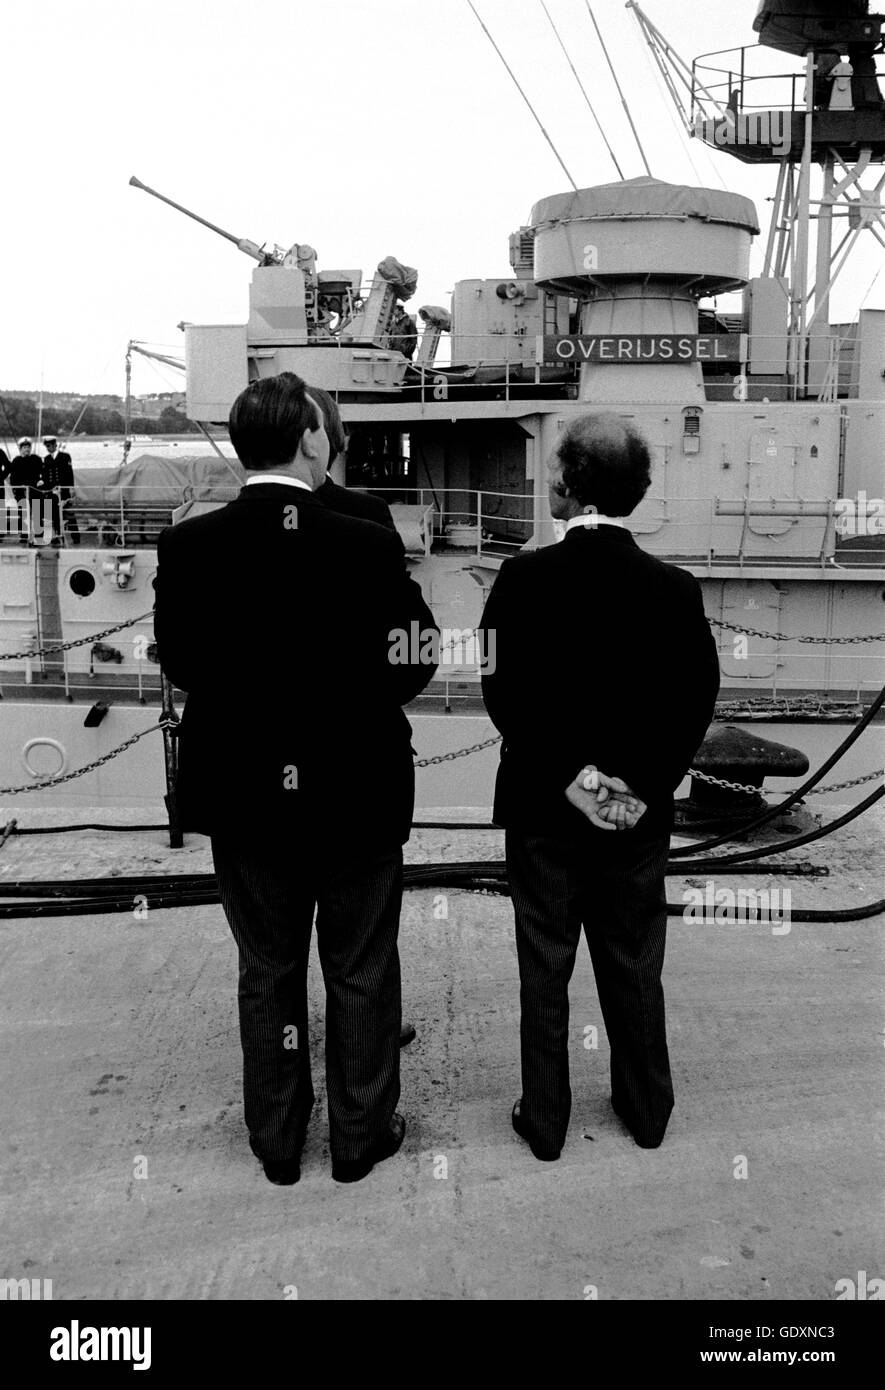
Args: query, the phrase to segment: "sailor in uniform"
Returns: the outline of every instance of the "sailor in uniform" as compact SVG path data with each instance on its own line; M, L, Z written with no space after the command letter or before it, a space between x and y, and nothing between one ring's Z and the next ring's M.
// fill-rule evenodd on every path
M28 545L29 534L35 533L38 528L32 508L39 498L38 488L40 469L40 458L33 453L33 442L30 436L22 436L18 441L18 453L9 466L9 476L14 496L19 508L19 543Z
M44 440L46 454L42 461L38 486L50 510L54 544L62 545L65 527L70 532L72 543L76 545L80 544L80 533L72 503L74 484L74 475L71 457L67 452L58 450L58 441L56 435L45 435Z

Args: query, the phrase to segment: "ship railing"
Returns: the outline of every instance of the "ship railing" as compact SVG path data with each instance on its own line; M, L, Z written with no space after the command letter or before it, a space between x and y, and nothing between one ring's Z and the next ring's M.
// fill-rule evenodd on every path
M736 116L759 114L770 111L804 115L806 110L805 90L806 74L803 60L797 57L795 61L803 66L789 70L781 70L785 55L762 45L750 45L745 47L720 50L698 56L692 63L692 82L690 116L691 127L698 133L699 121L714 118L716 106L729 107ZM875 74L854 74L852 81L853 98L861 81L865 86L870 100L876 91L882 100L885 75L885 54L873 55ZM830 88L829 82L826 89L826 104L814 102L814 110L828 110ZM822 95L826 74L814 80L821 84L817 95ZM852 110L876 109L875 104L846 108ZM772 144L771 140L757 139L758 144ZM885 105L881 105L878 112L885 115Z
M423 404L454 399L461 393L470 393L472 399L512 399L516 392L523 400L539 393L576 392L577 368L571 363L545 364L537 360L537 336L550 331L538 324L510 334L487 330L475 333L447 330L443 333L430 325L417 329L415 358L407 362L398 354L396 340L385 334L373 342L348 340L345 332L328 346L338 346L337 381L324 380L325 387L340 404L362 384L353 375L353 364L345 352L366 355L361 367L373 389L387 388L375 398L418 399ZM425 340L437 340L432 356L422 357ZM369 355L390 352L390 359L376 360Z
M657 485L628 520L628 527L652 553L705 566L709 573L728 564L756 567L767 565L882 567L885 548L885 499L859 491L856 496L790 496L785 494L714 496L673 495L666 490L674 463L674 445L650 441ZM545 503L530 492L438 486L431 481L418 483L415 459L393 461L399 475L382 482L350 479L349 489L380 497L392 507L395 523L409 552L458 551L501 559L534 541L547 544L555 537ZM143 497L134 502L75 506L81 547L115 553L153 549L160 532L177 518L180 505L163 488L157 501ZM0 532L0 549L7 551L25 541L36 549L52 545L55 537L46 521L42 531L20 531L21 514L7 506L7 530ZM230 498L231 488L221 488L217 494L189 500L196 508L223 506ZM800 445L791 441L781 445L784 467L794 470ZM758 459L744 459L742 467L752 483L752 470ZM65 551L75 550L70 532L64 537ZM78 598L86 596L73 586Z
M648 494L626 523L641 545L664 558L703 567L709 576L729 565L753 571L761 567L806 569L885 567L885 499L869 497L861 490L856 497L737 496L699 497ZM666 472L671 450L667 445L654 452L661 472ZM795 463L797 445L785 446L785 463Z
M446 354L431 361L415 360L404 367L404 373L374 400L418 401L422 407L448 403L524 403L534 400L578 401L582 358L580 350L569 349L577 355L563 360L539 355L538 339L562 339L580 336L580 326L574 325L566 332L555 332L539 323L533 331L511 334L456 332L445 345ZM704 379L709 401L745 401L770 392L773 384L790 400L798 399L798 386L787 378L787 300L785 295L783 329L779 332L759 332L742 313L716 313L707 301L701 301L699 333L731 337L749 358L782 360L782 370L758 369L747 375L749 361L733 357L705 364ZM857 383L851 377L851 361L839 358L843 345L849 354L856 329L854 324L839 336L836 325L807 339L804 350L808 371L815 367L827 380L819 399L857 397ZM325 383L338 404L346 405L356 387L343 358L335 381ZM636 339L636 332L604 334L608 339ZM615 364L607 360L596 364L602 369ZM631 369L640 370L640 362L629 362Z
M514 554L532 537L533 498L531 493L417 484L409 477L378 485L370 481L348 483L349 490L377 495L391 505L399 528L414 542L406 548L429 553L434 544L477 553ZM239 489L223 486L194 499L185 486L179 499L170 496L169 489L144 487L126 501L78 501L72 505L81 546L114 551L153 549L161 531L178 519L178 512L188 504L197 509L223 505L237 495ZM42 521L31 514L26 525L16 504L7 505L8 526L0 535L0 546L25 540L37 548L54 543L50 507ZM414 461L395 460L396 466L414 469ZM70 528L64 538L65 549L72 549Z
M478 555L490 554L500 557L521 550L532 537L534 494L487 489L449 488L406 483L363 487L349 484L349 490L366 491L388 502L398 526L400 508L418 509L428 517L431 544L453 550L471 551ZM413 541L412 550L420 547Z

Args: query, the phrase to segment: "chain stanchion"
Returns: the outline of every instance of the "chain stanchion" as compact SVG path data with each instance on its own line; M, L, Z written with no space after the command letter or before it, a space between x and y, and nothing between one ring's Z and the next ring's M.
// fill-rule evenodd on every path
M166 805L169 824L170 848L181 848L184 842L179 809L177 789L178 757L178 746L177 739L179 719L174 707L174 692L172 683L165 674L161 672L161 684L162 698L160 726L163 732L165 770L167 791L164 800Z

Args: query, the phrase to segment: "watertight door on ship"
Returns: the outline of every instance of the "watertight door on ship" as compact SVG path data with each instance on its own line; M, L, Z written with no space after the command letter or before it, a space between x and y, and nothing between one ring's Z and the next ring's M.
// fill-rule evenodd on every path
M776 638L745 637L740 633L723 630L720 641L720 666L724 683L731 685L768 685L776 679L779 667ZM738 581L724 581L718 614L723 620L739 628L777 632L781 606L780 596L775 585L756 580ZM708 600L707 610L711 615L714 611Z
M798 464L799 444L792 430L781 425L766 424L750 432L747 452L750 498L783 499L795 499Z

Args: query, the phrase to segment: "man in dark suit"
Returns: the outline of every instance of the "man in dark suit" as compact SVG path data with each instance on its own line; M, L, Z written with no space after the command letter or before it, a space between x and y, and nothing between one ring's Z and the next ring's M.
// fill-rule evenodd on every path
M400 982L397 937L402 888L402 847L410 832L415 787L409 724L401 707L421 691L435 672L439 635L417 585L408 578L400 540L378 525L332 512L315 496L326 475L329 446L319 409L299 377L286 373L251 384L233 404L230 437L249 476L238 498L224 508L167 529L159 538L155 630L161 664L171 680L188 694L180 729L179 797L184 828L209 834L223 906L240 952L240 1020L244 1059L245 1118L252 1146L271 1181L290 1184L300 1177L300 1154L313 1101L307 1030L306 972L314 908L327 999L326 1068L333 1178L356 1182L401 1145L406 1122L396 1112L399 1089ZM393 631L411 632L411 623L434 640L400 664L391 659Z
M557 1159L567 1134L571 1101L568 1064L568 989L582 926L589 946L611 1052L612 1104L642 1147L657 1147L663 1137L673 1103L661 982L666 922L664 879L673 814L673 795L709 725L719 684L718 658L695 578L642 552L621 520L637 506L650 484L650 460L645 443L615 415L579 416L566 428L548 464L551 514L568 525L561 543L508 559L492 587L481 622L496 661L481 683L488 713L503 737L493 819L506 828L506 857L514 908L521 987L522 1096L514 1108L513 1125L539 1159Z
M331 476L331 471L327 471L326 479L316 491L316 496L327 506L337 512L375 522L398 535L389 506L384 500L337 484ZM312 386L308 390L322 412L329 448L328 470L346 450L347 436L337 404L331 394L323 389ZM416 1038L416 1029L411 1022L403 1022L400 1034L400 1047L408 1046Z
M383 499L336 484L328 472L326 479L317 490L317 496L326 505L343 514L358 516L395 531L395 525L388 505ZM329 442L329 468L345 452L347 437L337 404L331 394L320 388L311 387L310 391L323 413L325 427Z

